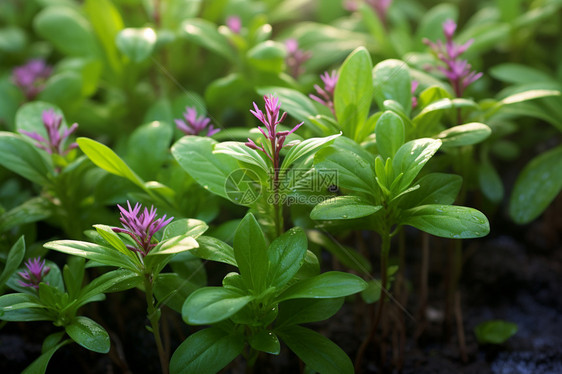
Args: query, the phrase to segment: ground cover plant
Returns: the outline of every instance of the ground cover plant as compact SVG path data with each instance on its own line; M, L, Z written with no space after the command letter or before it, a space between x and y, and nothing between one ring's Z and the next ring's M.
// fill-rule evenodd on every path
M561 0L487 0L469 1L395 0L84 0L7 0L0 3L0 367L2 372L49 373L71 368L90 373L121 372L150 373L452 373L561 373L562 306L560 302L562 175L561 133Z

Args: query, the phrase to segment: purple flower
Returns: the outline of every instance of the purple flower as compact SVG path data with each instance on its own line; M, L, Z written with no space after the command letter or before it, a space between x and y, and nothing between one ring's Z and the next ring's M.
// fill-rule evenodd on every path
M288 39L285 41L285 45L288 54L286 58L286 63L290 74L293 78L297 79L305 70L303 65L312 55L310 51L306 51L299 49L298 41L295 39Z
M64 145L65 141L72 133L76 131L78 124L74 123L71 127L67 129L61 134L60 129L62 122L62 117L56 114L53 109L50 109L42 112L42 120L46 130L48 139L46 139L41 135L35 132L31 132L23 130L20 130L21 133L37 141L37 146L51 154L65 155L72 149L76 148L78 146L76 143L72 143L64 150Z
M278 98L271 95L269 96L264 96L266 115L260 110L255 102L253 103L254 109L249 111L264 124L267 130L263 130L261 127L257 127L260 131L269 142L268 146L263 145L259 146L252 140L248 137L248 142L244 144L253 149L263 151L273 163L275 169L279 168L279 154L284 145L286 137L298 129L303 123L302 122L289 131L277 131L277 125L285 120L287 113L285 112L279 117L280 106Z
M166 220L166 215L160 218L156 219L156 210L153 206L149 211L146 207L142 211L142 204L136 203L133 209L127 200L128 211L119 205L117 205L121 213L120 218L123 228L115 227L111 229L115 232L127 234L135 241L136 245L135 247L128 245L125 246L132 251L140 253L144 258L157 244L152 241L153 235L166 226L175 218L171 217Z
M226 25L233 33L238 34L240 33L242 25L240 17L239 17L235 15L231 15L233 16L228 16L226 19Z
M379 18L383 24L386 28L388 8L389 8L393 0L365 0L365 3L371 7L376 13ZM347 10L351 12L355 12L359 9L359 5L361 0L344 0L343 7Z
M321 77L324 84L324 88L322 88L318 85L314 85L314 87L319 96L309 94L310 98L325 106L329 108L335 117L334 100L334 92L338 79L338 74L334 69L329 75L326 71Z
M381 21L385 26L386 28L387 18L388 8L389 8L392 2L392 0L366 0L366 3L373 8Z
M51 267L45 266L45 260L39 257L32 259L28 259L25 265L28 269L17 273L24 280L18 280L18 282L21 286L26 287L37 289L39 288L39 284L43 281L44 277L49 273Z
M209 127L210 119L204 116L197 117L197 112L195 108L191 107L186 107L186 111L183 115L185 120L179 119L175 119L175 122L178 128L187 135L202 135L201 132L207 131L206 136L211 136L215 134L221 130L219 129L215 129L212 124Z
M459 58L473 43L472 39L461 45L454 42L453 38L457 25L453 20L449 19L443 23L443 31L446 40L444 44L442 41L433 42L424 38L424 43L430 47L435 54L446 66L438 66L437 69L446 76L454 90L457 97L462 97L464 90L472 83L481 77L482 73L471 70L471 65L465 60Z
M26 97L29 101L33 100L44 88L45 82L48 79L52 72L52 67L46 64L44 60L40 59L33 59L28 61L25 65L20 66L13 69L12 76L13 81L23 92Z
M414 95L414 94L417 89L419 85L419 82L415 80L414 79L411 83L411 94ZM412 108L416 108L418 104L418 100L417 97L413 96L412 95L412 100L411 105L412 103Z

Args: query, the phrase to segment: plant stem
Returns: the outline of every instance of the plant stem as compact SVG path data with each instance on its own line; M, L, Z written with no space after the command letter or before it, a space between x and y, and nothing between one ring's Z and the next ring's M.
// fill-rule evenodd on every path
M152 274L146 273L144 280L145 293L147 304L147 316L150 322L152 330L155 340L157 347L161 368L162 374L168 374L168 359L163 346L159 328L160 310L155 306L153 292L153 281Z
M457 332L459 344L459 349L462 361L465 363L468 361L468 358L466 350L466 346L464 330L462 311L461 304L461 297L460 292L458 289L455 294L455 314L457 325Z
M359 349L355 362L355 368L356 372L360 371L361 362L367 347L373 339L376 333L377 328L382 316L384 304L386 298L385 295L387 280L388 257L390 249L391 236L389 228L385 226L384 231L381 235L382 242L381 245L381 256L380 254L381 265L380 269L381 273L381 280L380 285L381 289L380 297L373 324L371 326L369 333L363 341Z
M420 286L419 306L418 315L419 326L417 330L415 335L417 339L423 332L427 324L426 317L426 313L428 301L428 283L429 261L429 236L426 232L422 232L422 259L421 263Z

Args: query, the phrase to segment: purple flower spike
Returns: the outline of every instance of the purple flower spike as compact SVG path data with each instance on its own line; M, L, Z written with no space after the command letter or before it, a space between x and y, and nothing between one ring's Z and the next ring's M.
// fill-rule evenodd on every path
M414 95L414 94L417 89L419 85L419 82L415 80L414 79L411 83L411 94ZM416 108L418 104L418 100L417 97L413 96L412 97L412 108Z
M18 282L21 286L26 287L37 289L39 288L39 284L43 281L44 277L49 273L50 269L48 266L45 266L45 260L38 257L33 259L29 259L25 264L27 269L22 272L18 272L18 275L24 280L18 280Z
M298 41L295 39L288 39L285 41L285 45L288 54L286 58L286 62L289 72L292 77L296 79L305 72L304 63L313 56L310 51L306 51L299 49Z
M451 19L447 19L443 24L443 32L447 40L449 40L453 37L457 27L457 24Z
M66 140L71 134L75 132L78 127L78 124L74 123L71 127L67 129L61 134L60 129L62 122L62 117L56 114L53 109L50 109L42 112L42 120L46 130L48 139L46 139L38 133L20 130L21 133L37 141L36 146L46 151L50 154L57 154L63 156L67 154L70 150L79 146L75 143L71 143L65 150L64 145Z
M207 131L206 136L211 136L215 134L221 130L219 129L215 129L213 125L209 125L211 119L204 116L197 117L197 112L195 108L191 107L186 107L186 111L187 112L183 113L184 119L175 119L175 122L178 128L187 135L194 135L201 136L203 131Z
M254 109L249 111L264 124L267 130L263 130L260 126L258 128L270 145L266 149L265 145L259 146L252 140L248 138L248 142L244 144L253 149L264 152L273 163L274 169L279 168L279 154L282 148L288 146L284 144L286 137L296 131L303 123L303 121L292 129L287 131L277 131L277 125L282 122L283 122L287 114L285 111L279 118L280 106L278 98L271 95L269 96L264 96L266 113L264 114L259 108L255 102L253 103Z
M40 59L33 59L28 61L25 65L20 66L13 69L12 76L13 82L22 90L28 101L32 100L44 89L45 81L48 79L52 72L52 67L46 64L44 60Z
M386 28L387 20L388 8L389 8L392 2L392 0L366 0L366 2L377 14L377 15L381 21L385 26Z
M334 101L334 92L338 79L338 74L334 69L329 75L326 71L321 77L324 84L324 88L322 88L318 85L314 85L314 87L319 96L311 94L308 96L312 99L325 106L329 108L335 117Z
M461 45L454 42L453 38L457 25L453 20L449 19L443 23L443 31L446 40L444 44L442 41L432 42L424 38L424 43L430 47L436 55L445 65L436 68L446 76L453 88L457 97L462 97L464 90L472 83L483 75L479 72L471 71L471 65L465 60L459 58L470 46L473 42L472 39Z
M140 253L144 257L158 244L152 242L153 235L166 226L172 221L174 217L166 219L166 215L156 219L156 210L153 206L149 211L146 207L142 211L142 206L139 202L132 208L128 200L127 202L128 210L118 205L117 205L121 213L120 218L123 228L112 228L113 232L128 234L135 242L137 247L126 245L129 250Z
M226 19L226 25L232 32L236 34L240 34L242 26L241 20L240 17L234 15L232 16L228 16Z

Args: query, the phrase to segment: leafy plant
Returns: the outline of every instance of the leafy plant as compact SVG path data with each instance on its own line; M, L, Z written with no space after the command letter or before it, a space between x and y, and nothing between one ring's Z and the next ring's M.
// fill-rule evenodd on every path
M25 373L44 373L51 357L58 349L67 344L74 342L89 350L99 353L108 353L110 346L109 336L104 328L90 318L78 314L78 309L89 303L104 300L106 292L114 292L126 288L134 276L130 271L117 270L106 273L83 286L85 265L83 259L71 258L62 273L55 263L36 258L29 260L26 264L27 269L11 276L7 284L17 292L0 296L0 319L4 321L15 321L19 322L36 321L52 321L55 326L64 328L64 331L54 333L46 337L43 344L42 353L31 365L24 370ZM14 253L12 257L25 248L22 239L11 249ZM63 339L66 333L70 339Z
M128 209L119 206L123 228L114 228L104 225L95 225L96 231L90 235L95 243L67 240L53 241L45 244L46 248L85 258L99 264L119 267L129 277L126 288L142 287L146 296L148 318L155 338L163 374L168 372L168 360L161 340L159 327L160 313L160 304L191 290L193 286L188 282L178 282L178 275L161 273L164 268L172 259L175 255L189 250L198 246L195 239L207 229L207 225L203 221L185 219L169 224L173 218L166 219L166 215L157 219L156 210L144 208L138 203L133 207L128 203ZM165 226L161 241L156 240L155 234ZM178 283L182 283L180 289L169 293L164 290L174 290ZM158 303L155 299L155 293L162 296Z
M241 353L246 358L248 366L253 366L260 352L276 355L280 353L280 339L301 358L310 369L320 373L353 373L353 367L347 355L336 345L318 333L299 324L324 320L336 313L342 305L344 297L361 291L367 286L363 280L353 275L334 271L320 274L316 256L307 250L307 239L302 229L294 228L273 240L269 246L258 223L252 214L247 214L235 232L233 248L211 238L203 240L194 254L206 259L224 262L237 267L238 271L227 274L221 287L203 287L193 293L186 299L182 309L182 316L185 322L194 325L213 325L191 335L178 347L169 364L174 373L216 373ZM215 352L222 352L216 357Z

